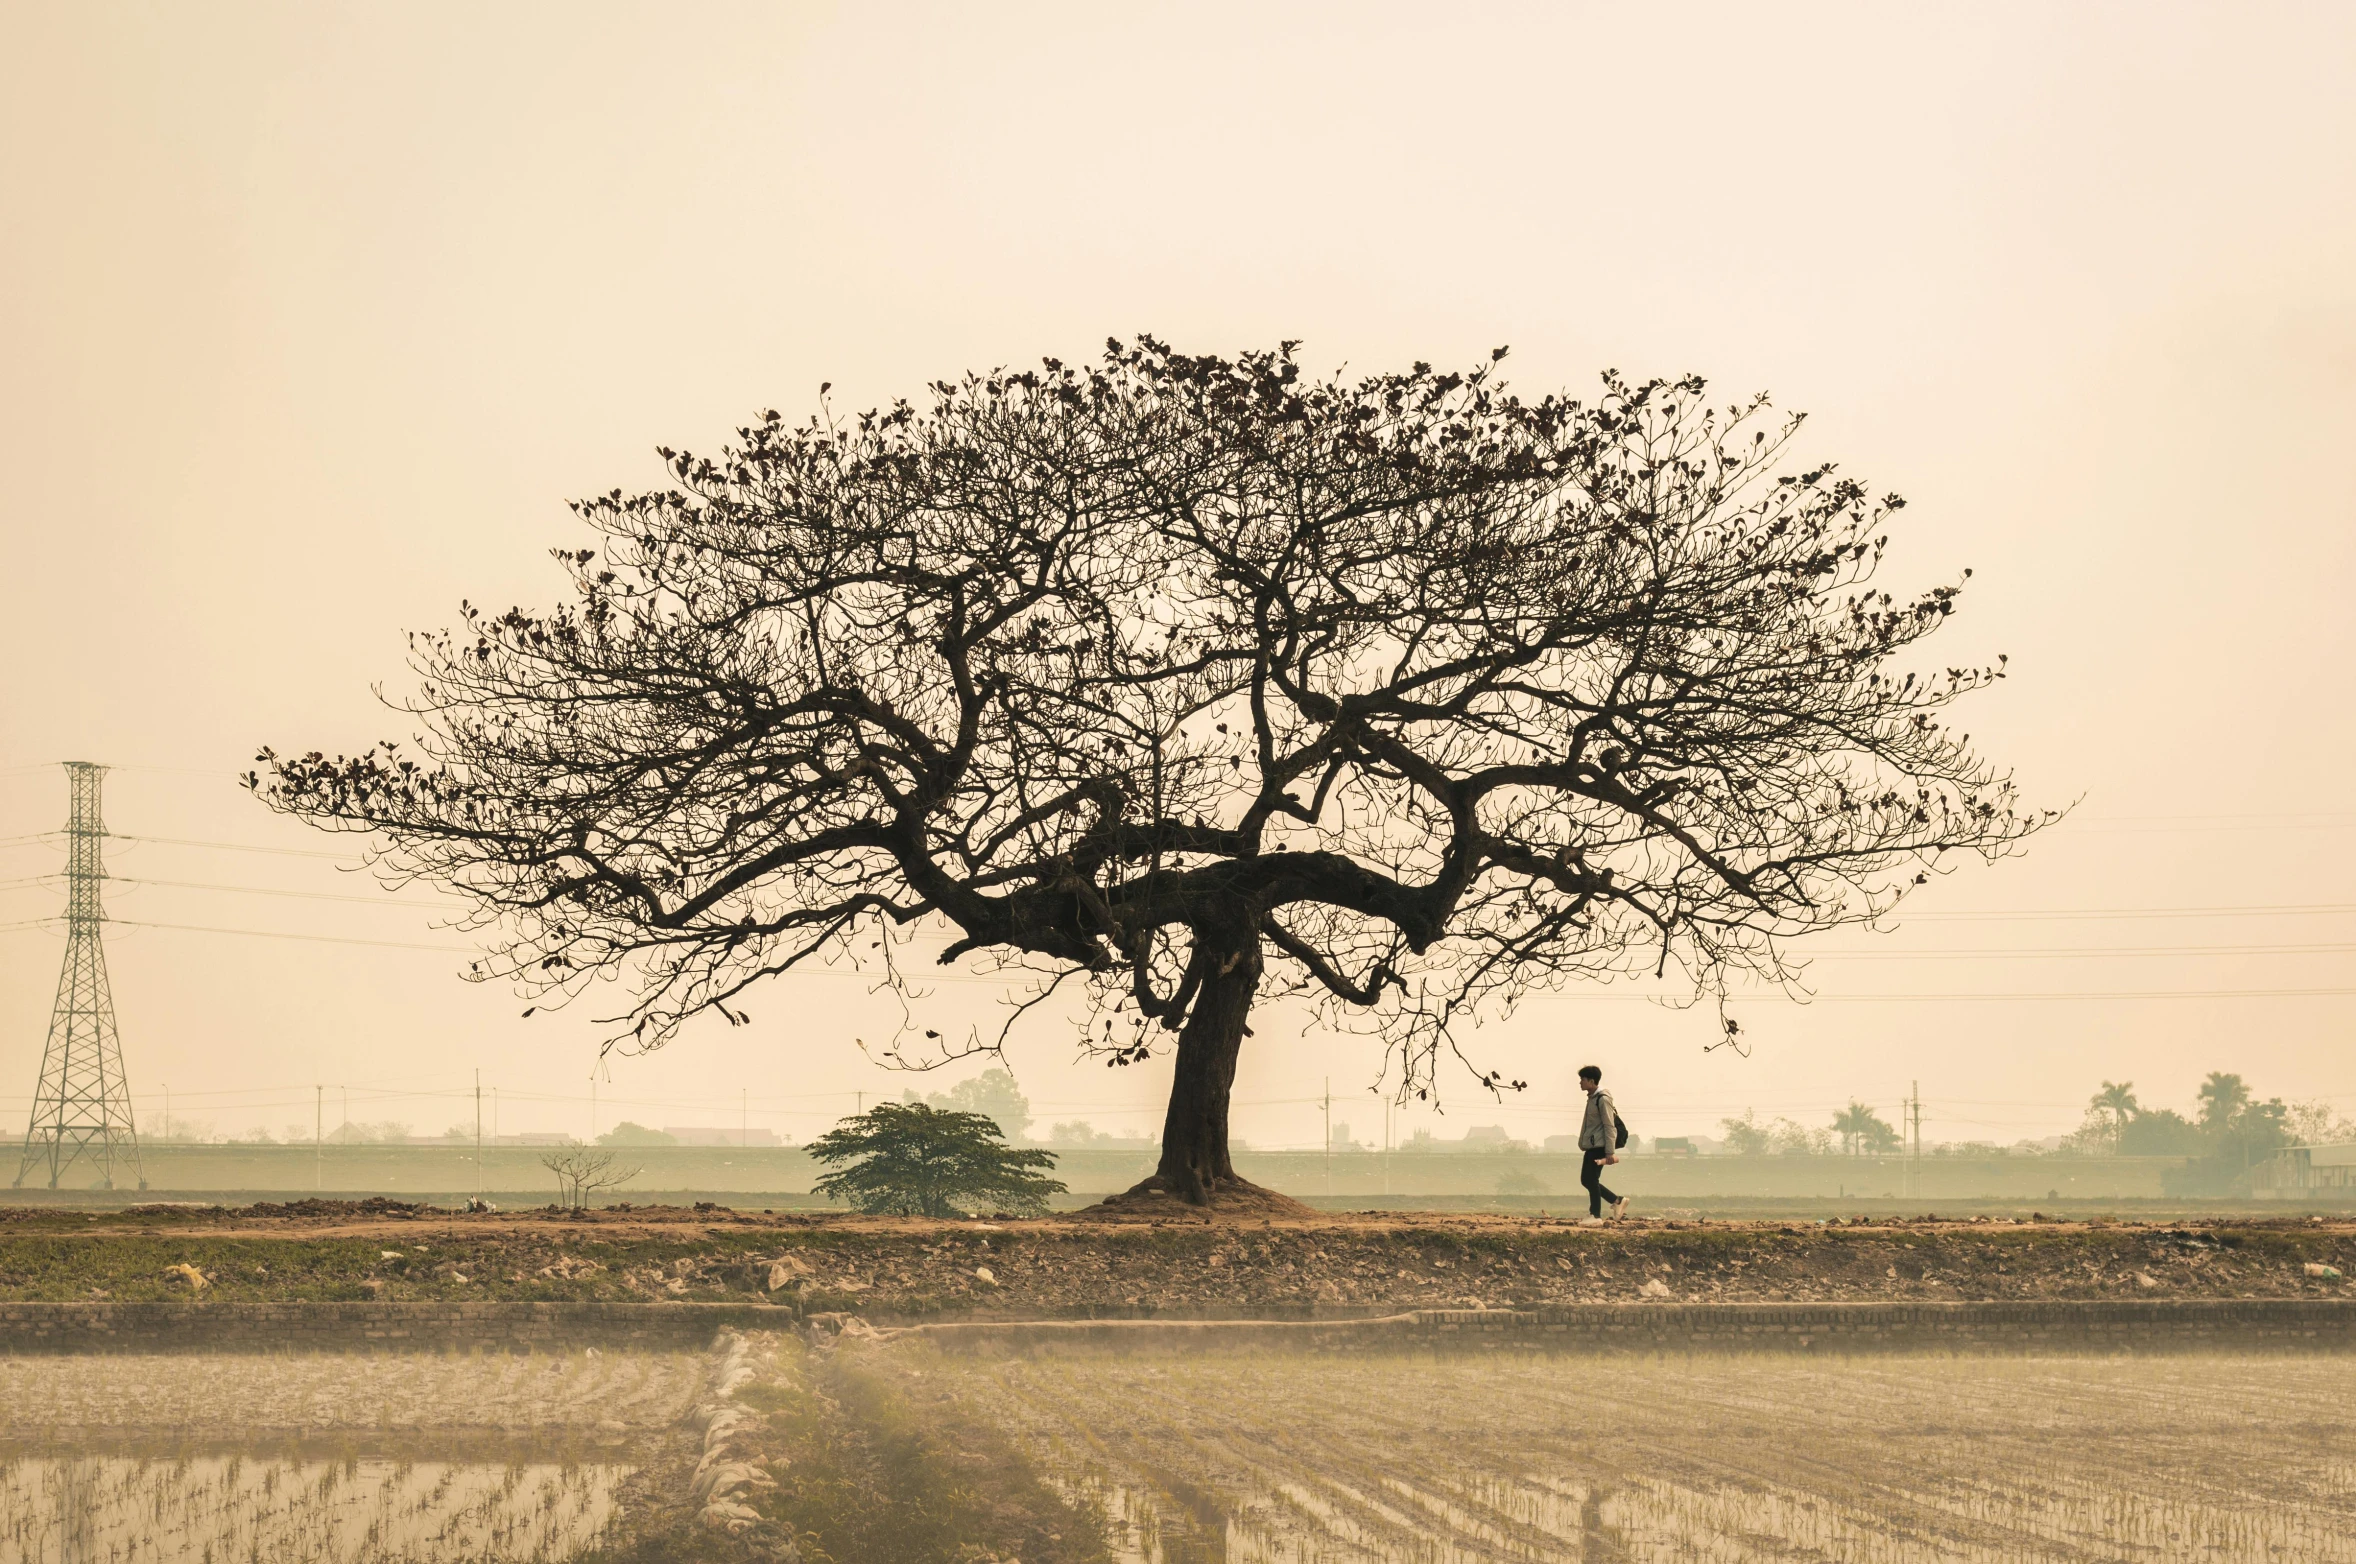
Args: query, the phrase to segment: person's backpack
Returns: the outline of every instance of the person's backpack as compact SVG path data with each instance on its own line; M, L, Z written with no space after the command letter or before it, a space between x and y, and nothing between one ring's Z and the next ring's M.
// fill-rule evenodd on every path
M1627 1126L1614 1109L1613 1120L1615 1137L1614 1150L1625 1148L1628 1144L1630 1137Z

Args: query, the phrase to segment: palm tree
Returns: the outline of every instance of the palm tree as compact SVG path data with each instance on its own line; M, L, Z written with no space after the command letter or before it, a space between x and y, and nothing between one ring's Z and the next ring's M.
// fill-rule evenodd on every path
M2101 1089L2089 1102L2090 1113L2106 1116L2115 1128L2136 1117L2142 1110L2134 1093L2132 1082L2113 1082L2105 1080Z
M1844 1151L1852 1155L1868 1149L1878 1151L1892 1149L1899 1143L1897 1133L1873 1108L1853 1099L1848 1108L1835 1115L1830 1128L1842 1138Z
M2241 1076L2232 1073L2212 1072L2200 1088L2198 1096L2202 1105L2200 1122L2204 1129L2216 1132L2229 1128L2251 1101L2251 1092Z

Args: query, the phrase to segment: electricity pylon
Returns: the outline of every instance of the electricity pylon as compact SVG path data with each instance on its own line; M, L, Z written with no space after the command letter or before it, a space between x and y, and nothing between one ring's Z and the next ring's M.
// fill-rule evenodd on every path
M35 1099L15 1187L45 1165L47 1186L54 1189L68 1170L85 1158L99 1168L100 1188L115 1188L118 1163L127 1163L131 1176L144 1186L101 936L103 883L101 785L105 767L86 762L67 762L70 796L67 944Z

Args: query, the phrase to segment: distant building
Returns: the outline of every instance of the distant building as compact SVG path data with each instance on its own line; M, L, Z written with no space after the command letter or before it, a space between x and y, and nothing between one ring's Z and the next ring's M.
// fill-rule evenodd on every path
M1655 1154L1665 1156L1693 1157L1700 1153L1692 1137L1678 1137L1662 1136L1655 1139L1653 1146Z
M2271 1199L2296 1199L2318 1192L2356 1192L2356 1143L2294 1148L2279 1153L2251 1170L2252 1196Z
M712 1147L775 1147L782 1144L775 1132L767 1128L755 1127L747 1129L665 1126L662 1131L683 1146Z

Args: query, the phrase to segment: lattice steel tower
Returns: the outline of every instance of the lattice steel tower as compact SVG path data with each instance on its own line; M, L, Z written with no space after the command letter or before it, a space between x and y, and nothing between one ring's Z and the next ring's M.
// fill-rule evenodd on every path
M65 765L70 785L68 940L35 1100L15 1186L45 1168L47 1186L54 1189L75 1164L86 1159L98 1168L101 1188L114 1188L119 1164L144 1187L101 936L103 884L101 786L105 768L85 761Z

